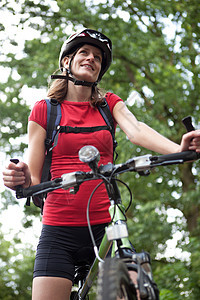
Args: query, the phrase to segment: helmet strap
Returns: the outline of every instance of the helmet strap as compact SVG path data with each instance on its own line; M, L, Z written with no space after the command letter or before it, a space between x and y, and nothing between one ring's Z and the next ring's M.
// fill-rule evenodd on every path
M90 82L78 80L74 77L72 73L71 74L67 68L68 75L56 74L51 75L51 79L64 79L72 81L74 84L75 85L86 86L90 87L94 87L98 84L97 80L96 82Z
M93 87L94 85L94 88L97 84L97 82L91 82L78 80L72 75L73 76L69 76L68 79L74 83L74 85L78 85L83 86Z

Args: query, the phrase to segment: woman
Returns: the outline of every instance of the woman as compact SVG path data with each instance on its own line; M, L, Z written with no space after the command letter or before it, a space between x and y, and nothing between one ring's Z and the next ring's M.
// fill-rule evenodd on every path
M76 195L71 195L67 191L59 190L49 193L45 203L43 215L43 227L37 251L34 270L33 289L33 300L58 299L69 299L74 272L74 264L86 253L87 258L93 259L89 251L92 247L88 232L85 212L88 199L91 192L98 183L92 181L82 184ZM110 39L99 32L86 28L70 37L64 44L60 52L59 64L62 74L58 76L48 92L48 96L61 102L62 118L60 124L81 127L90 127L106 125L96 106L104 97L96 85L110 66L112 55L112 45ZM115 94L107 93L106 97L115 122L126 134L131 142L138 145L163 154L183 151L188 149L200 152L200 131L194 131L184 135L180 145L176 144L162 136L142 122L138 122L134 115L130 112L122 100ZM40 183L42 169L45 153L44 143L46 136L46 104L43 100L36 103L29 118L28 132L29 138L29 152L28 165L20 161L17 165L10 163L4 171L3 176L5 186L14 189L17 184L26 187ZM88 167L79 161L78 152L82 146L90 143L99 149L101 156L100 163L106 164L113 159L112 138L109 131L103 130L89 133L60 133L57 146L53 150L51 172L52 179L59 177L64 173L80 170L87 171ZM101 187L95 195L95 199L91 202L90 218L97 244L99 244L103 235L105 226L110 220L108 212L109 202L105 188Z

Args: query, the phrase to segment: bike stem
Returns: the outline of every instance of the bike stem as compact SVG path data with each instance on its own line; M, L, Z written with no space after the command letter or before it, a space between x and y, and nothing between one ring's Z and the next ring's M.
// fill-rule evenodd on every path
M121 204L122 202L120 192L117 184L115 178L112 178L109 184L107 181L104 181L106 188L110 201L114 200L115 204Z

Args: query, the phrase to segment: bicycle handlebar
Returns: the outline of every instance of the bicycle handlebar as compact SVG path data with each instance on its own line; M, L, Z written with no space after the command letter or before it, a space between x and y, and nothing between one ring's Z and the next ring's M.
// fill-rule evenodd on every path
M34 186L16 191L16 198L25 198L52 191L60 188L64 189L68 189L74 187L78 187L82 183L87 180L91 180L102 179L102 177L109 179L116 175L126 172L131 171L141 173L139 172L148 171L153 168L159 166L163 166L183 163L187 161L192 161L200 159L200 153L196 153L195 151L188 151L190 150L182 152L156 156L149 155L151 154L131 158L124 163L115 165L109 162L107 165L101 165L94 174L94 171L84 172L80 172L80 171L63 174L61 178L57 178L51 181L44 182Z

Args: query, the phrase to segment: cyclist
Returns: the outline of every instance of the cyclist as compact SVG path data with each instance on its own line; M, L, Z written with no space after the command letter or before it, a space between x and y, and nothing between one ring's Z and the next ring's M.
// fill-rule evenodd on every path
M48 92L48 97L55 98L61 103L62 117L60 125L95 128L93 127L106 125L96 106L106 96L114 121L126 134L131 142L162 154L184 151L189 149L200 152L200 131L193 131L183 135L180 146L164 137L145 124L140 122L136 118L128 109L120 97L112 93L104 93L96 86L111 64L112 56L112 44L109 38L97 31L89 29L84 29L68 38L64 43L60 52L59 65L62 74L61 78L54 80ZM86 206L90 194L98 182L89 181L81 185L79 190L75 195L63 190L57 190L48 194L44 207L43 216L43 227L37 249L34 270L32 300L69 299L74 275L74 264L82 258L88 259L91 263L94 257L86 220ZM44 141L46 137L47 111L45 99L35 103L29 118L28 132L29 140L28 146L29 150L28 164L21 162L17 164L9 163L3 173L4 185L14 190L16 185L21 185L25 188L40 183L45 153ZM87 144L92 144L100 150L101 157L100 164L106 164L113 160L112 138L109 131L105 130L82 133L60 133L57 146L53 149L51 171L52 179L59 177L64 173L80 170L88 171L88 167L80 162L78 158L78 152L81 147ZM105 188L101 186L95 194L90 207L90 218L97 245L99 245L103 235L105 226L111 220L108 213L109 201Z

